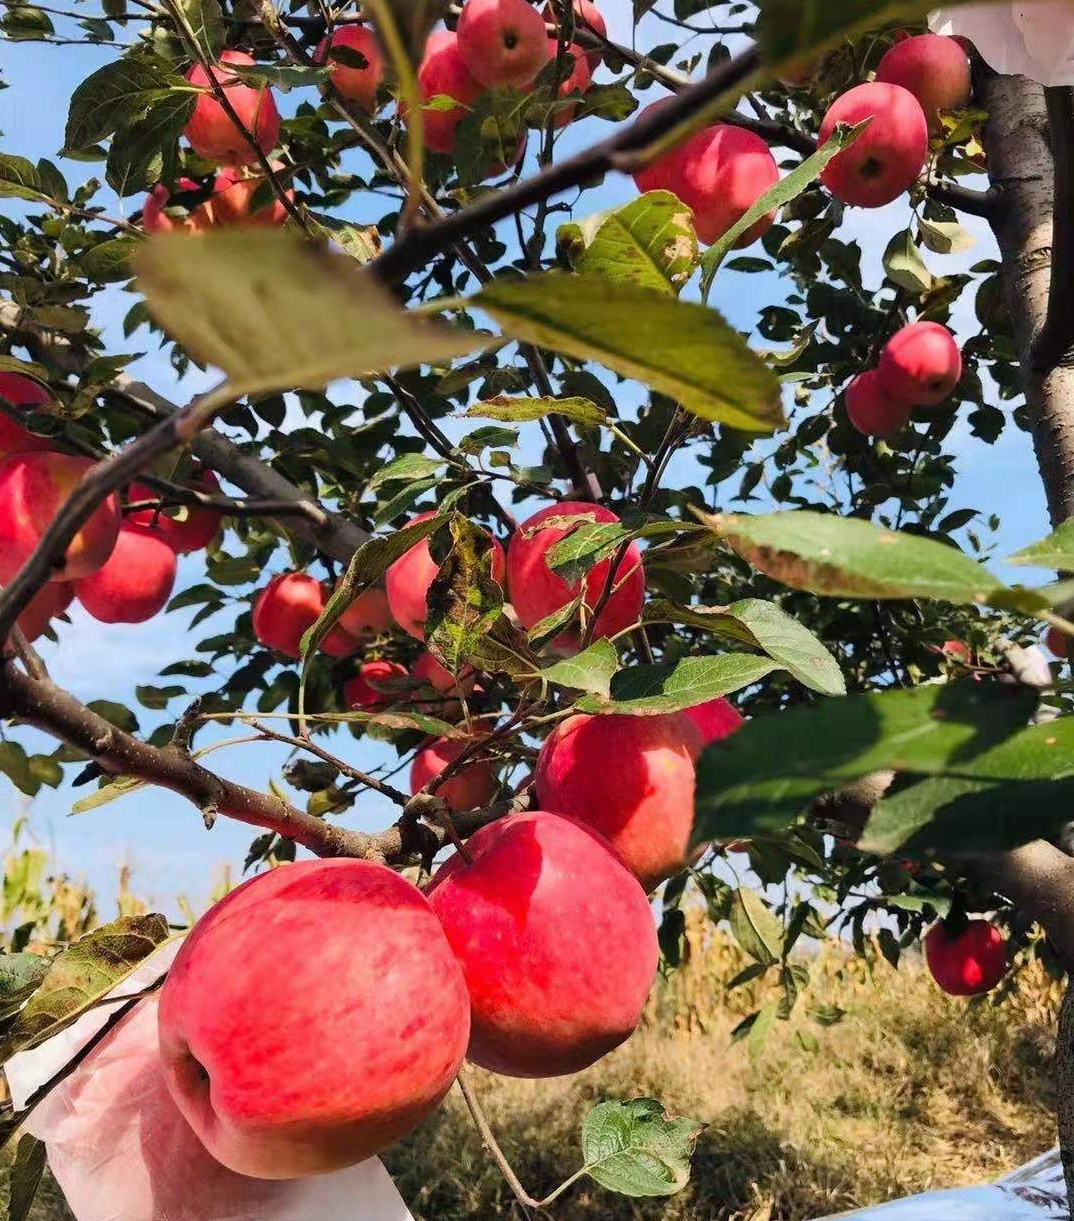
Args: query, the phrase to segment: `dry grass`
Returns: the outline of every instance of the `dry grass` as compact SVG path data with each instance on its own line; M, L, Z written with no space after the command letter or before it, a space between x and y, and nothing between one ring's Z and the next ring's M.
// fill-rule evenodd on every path
M810 1218L916 1192L993 1178L1047 1149L1053 1141L1049 1071L1057 991L1031 968L1017 993L998 1005L950 1001L909 961L896 974L882 960L870 966L831 947L814 962L809 1004L838 1005L846 1014L838 1024L823 1028L802 1011L791 1023L776 1023L761 1055L752 1061L744 1044L730 1044L729 1033L758 997L746 987L728 995L725 984L742 965L734 949L698 926L692 933L693 952L688 966L657 992L644 1029L626 1046L578 1078L534 1083L480 1074L477 1081L484 1105L508 1155L533 1194L542 1194L577 1169L579 1123L593 1102L604 1098L659 1097L670 1110L703 1119L709 1126L698 1147L691 1188L671 1201L631 1202L582 1184L555 1206L555 1216L572 1221L706 1221ZM461 1103L454 1095L440 1113L386 1160L419 1221L478 1221L512 1214L511 1198L476 1138Z

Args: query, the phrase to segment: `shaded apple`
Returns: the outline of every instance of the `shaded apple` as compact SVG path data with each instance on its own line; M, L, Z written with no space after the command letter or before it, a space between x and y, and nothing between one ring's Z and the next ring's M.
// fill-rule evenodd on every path
M69 582L48 582L38 591L18 617L17 623L29 643L38 639L45 633L53 619L63 614L74 600L74 584Z
M462 58L455 32L440 30L432 32L427 41L423 59L418 72L418 81L422 99L427 103L437 98L448 97L459 103L453 108L444 110L425 107L423 111L424 144L432 151L448 155L454 152L456 140L456 129L469 113L472 106L483 92L483 88L471 75Z
M686 866L693 821L696 777L694 761L701 748L700 733L693 720L681 714L642 717L580 714L563 721L548 736L539 754L535 777L539 807L572 817L596 829L648 891Z
M92 460L53 452L15 454L0 463L0 582L9 581L32 554L43 535L80 481L96 465ZM113 494L99 505L77 532L60 563L49 578L54 581L69 581L89 576L106 562L116 544L121 522L118 500Z
M298 659L301 655L301 641L304 634L319 619L325 608L327 599L323 584L305 573L293 572L275 576L257 597L253 610L253 630L259 642L288 657ZM334 657L347 656L356 651L359 644L336 624L320 646L323 652Z
M435 795L444 799L453 811L462 812L487 806L496 798L499 788L492 765L484 760L466 761L458 773L447 780L437 788ZM412 796L421 791L473 744L473 738L441 738L430 741L415 755L410 774L410 789Z
M316 62L327 64L332 86L341 97L360 106L371 114L377 107L377 94L383 82L385 73L384 57L376 32L367 26L351 23L335 28L330 37L322 40L316 51ZM364 67L355 63L356 58L364 60ZM341 50L344 54L338 58L333 54Z
M179 554L188 554L203 550L214 541L222 525L222 513L215 508L193 504L162 509L150 508L139 509L125 515L125 523L158 536ZM195 490L210 495L218 495L220 490L219 481L213 471L201 467L187 485ZM127 503L134 504L161 500L161 494L145 484L135 483L127 490Z
M430 901L463 968L471 999L472 1031L468 1057L479 1066L510 1076L537 1078L578 1072L623 1043L637 1027L659 960L654 918L643 890L594 831L576 822L545 811L510 816L480 829L467 843L468 863L457 853L437 871L428 888Z
M343 685L344 702L349 709L360 711L371 711L397 701L400 695L386 689L385 685L395 679L407 677L407 669L400 664L386 660L373 660L362 664L357 674Z
M965 996L981 995L993 989L1005 974L1007 963L1007 945L1001 930L987 920L971 920L958 932L951 932L944 922L936 923L925 936L925 952L927 965L938 986L950 995Z
M52 403L52 395L46 387L29 377L16 373L0 373L0 400L13 407L40 408ZM4 412L0 412L0 458L17 453L48 451L52 444L49 439L34 435Z
M571 66L570 73L559 87L558 94L560 98L568 98L578 93L585 93L592 85L592 71L584 51L578 44L573 44L564 51ZM577 111L577 104L558 109L552 119L554 127L561 128L569 124L574 118ZM555 58L558 53L558 42L554 39L549 39L550 57Z
M888 392L878 369L873 369L857 375L847 388L845 399L848 418L855 429L864 435L887 439L899 432L909 420L910 410L907 406L895 400Z
M179 952L160 996L159 1023L162 1066L168 1091L211 1155L233 1171L265 1179L287 1179L329 1172L376 1155L413 1130L438 1104L456 1077L469 1039L469 1003L462 973L429 903L417 888L384 865L360 860L326 860L287 865L250 880L227 896L200 919Z
M884 390L896 402L911 406L936 406L949 397L959 383L962 373L962 358L960 348L951 332L943 325L929 321L920 321L905 326L889 339L881 354L878 371Z
M138 624L150 620L164 609L173 591L177 573L176 553L165 541L140 529L125 526L120 531L114 548L107 562L93 574L76 582L75 591L79 601L92 618L107 624Z
M373 638L388 633L393 624L386 593L382 588L370 588L358 595L347 607L340 616L339 626L355 639L362 640Z

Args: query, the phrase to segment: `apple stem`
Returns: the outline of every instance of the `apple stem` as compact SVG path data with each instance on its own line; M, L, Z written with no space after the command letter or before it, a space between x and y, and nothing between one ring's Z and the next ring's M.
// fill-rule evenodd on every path
M528 1194L499 1144L469 1080L465 1068L459 1074L456 1081L472 1118L481 1136L483 1144L492 1157L522 1208L524 1215L529 1216L529 1211L534 1209L544 1212L541 1203Z

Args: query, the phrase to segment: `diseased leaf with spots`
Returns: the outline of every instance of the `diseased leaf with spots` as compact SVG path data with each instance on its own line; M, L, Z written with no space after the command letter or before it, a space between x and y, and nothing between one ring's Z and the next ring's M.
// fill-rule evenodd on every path
M0 1021L7 1019L32 995L48 971L50 960L38 954L21 952L0 954Z
M34 1047L64 1028L113 989L169 937L168 923L162 915L123 917L86 934L54 959L47 974L7 1031L0 1046L0 1059L7 1060L16 1052Z

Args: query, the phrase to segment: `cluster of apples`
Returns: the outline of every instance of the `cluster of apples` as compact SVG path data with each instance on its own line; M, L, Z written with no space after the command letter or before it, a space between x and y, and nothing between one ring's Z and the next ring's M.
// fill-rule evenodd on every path
M954 390L962 377L962 355L958 344L951 332L941 324L929 321L919 321L903 327L890 338L882 350L878 366L856 376L847 388L846 403L848 417L855 428L865 435L886 439L894 435L906 424L916 407L940 405Z
M177 556L207 547L220 528L221 516L217 510L197 506L167 513L152 507L125 513L117 497L109 496L78 531L51 577L19 617L18 624L28 640L36 640L76 597L91 616L104 623L142 623L162 611L170 596L176 579ZM0 582L10 581L28 559L71 492L93 465L91 460L54 451L48 439L35 435L9 416L0 414ZM0 373L0 397L11 406L34 409L48 406L52 397L42 385L21 374ZM127 497L134 502L151 501L159 505L160 497L145 485L132 485ZM193 485L209 492L218 486L214 474L203 469Z

